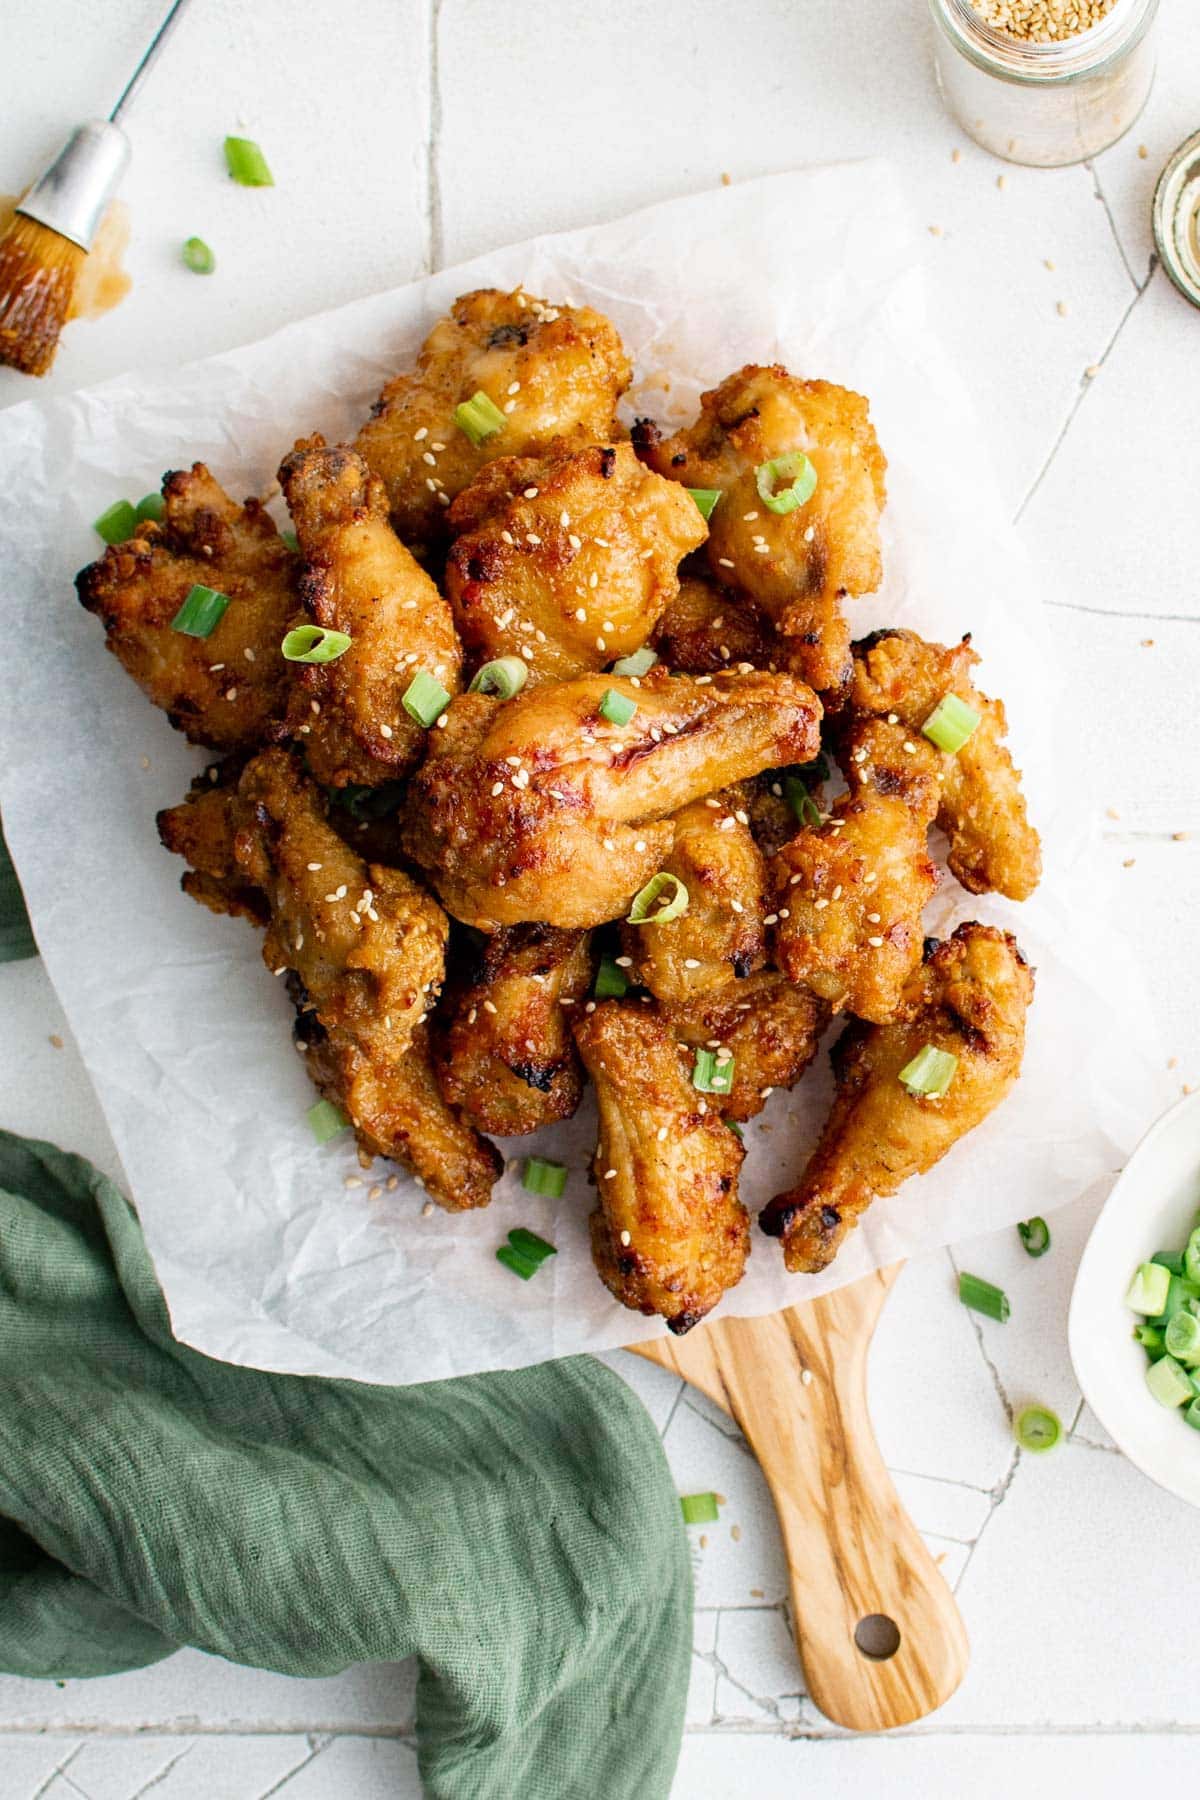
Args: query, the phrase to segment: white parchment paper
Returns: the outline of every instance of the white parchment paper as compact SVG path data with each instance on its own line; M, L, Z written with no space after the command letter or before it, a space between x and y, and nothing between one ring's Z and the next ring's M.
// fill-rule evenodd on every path
M594 1277L586 1238L593 1108L538 1137L535 1147L573 1170L561 1202L529 1197L511 1169L484 1213L422 1218L423 1194L409 1181L375 1201L343 1179L359 1173L349 1134L318 1148L304 1120L313 1095L290 1041L291 1010L248 925L212 916L179 893L180 864L157 845L155 811L181 798L201 761L130 684L73 596L72 575L100 549L89 523L114 498L155 488L163 469L203 459L235 495L265 491L294 437L318 428L333 440L353 433L385 378L412 358L433 319L459 292L490 283L597 306L613 318L638 366L631 408L671 422L690 416L700 391L746 361L775 361L864 391L890 464L883 591L853 608L856 630L903 623L946 642L973 631L986 689L1002 694L1047 858L1044 883L1027 905L971 899L949 880L929 911L932 931L973 916L1014 928L1038 973L1024 1077L1003 1108L930 1174L873 1208L824 1277L787 1277L777 1245L756 1232L747 1278L721 1303L725 1314L769 1312L914 1251L1046 1212L1109 1178L1165 1096L1155 1037L1130 953L1101 917L1086 774L1071 766L1069 696L1053 663L1033 572L1003 515L968 399L928 331L912 227L899 186L886 164L864 163L796 172L652 208L610 225L532 241L310 320L167 377L129 375L87 392L22 405L0 416L0 536L8 652L0 730L0 807L42 952L112 1129L180 1339L219 1358L263 1367L407 1383L634 1342L664 1329L618 1308ZM792 1095L777 1093L748 1132L743 1195L754 1210L798 1171L829 1098L825 1057ZM526 1285L494 1261L494 1248L517 1223L548 1236L560 1252Z

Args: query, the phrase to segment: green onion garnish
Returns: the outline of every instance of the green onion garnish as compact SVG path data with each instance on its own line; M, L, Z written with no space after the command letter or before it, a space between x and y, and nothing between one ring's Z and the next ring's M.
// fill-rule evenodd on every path
M696 1090L707 1093L729 1093L732 1087L735 1067L735 1058L727 1053L721 1061L722 1053L705 1048L697 1050L692 1075L692 1085Z
M927 1043L900 1072L898 1078L912 1096L939 1099L948 1091L958 1065L958 1055L938 1049Z
M688 907L688 890L680 879L667 871L660 871L634 896L627 922L637 925L671 921L683 915ZM664 904L659 905L660 898L671 889L670 897Z
M556 1254L556 1248L538 1235L524 1228L516 1228L508 1232L508 1242L497 1249L496 1256L498 1261L525 1280L530 1279L548 1258Z
M224 140L224 150L229 174L238 184L250 187L274 187L274 181L262 150L255 141L227 135Z
M639 678L647 673L659 660L657 653L647 647L642 647L628 656L619 659L612 664L612 673L621 677Z
M1029 1220L1018 1223L1017 1228L1024 1248L1031 1257L1037 1258L1045 1254L1051 1246L1051 1235L1045 1220L1038 1215Z
M299 552L299 541L296 532L291 529L284 529L279 532L280 539L288 548L294 552Z
M818 484L816 470L803 451L794 451L780 457L766 461L756 469L756 485L759 496L768 509L779 516L788 514L809 500ZM777 489L777 483L788 482L787 486Z
M307 1112L306 1116L313 1135L319 1145L324 1143L347 1128L349 1121L341 1110L326 1098L315 1103Z
M1200 1320L1191 1311L1181 1310L1170 1319L1164 1332L1164 1346L1167 1353L1183 1364L1193 1366L1200 1363Z
M719 1518L718 1503L714 1492L707 1492L680 1496L680 1504L684 1522L689 1525L716 1522Z
M783 780L784 796L801 826L819 826L821 822L820 810L803 779L796 775L786 775Z
M1184 1256L1182 1252L1156 1252L1150 1260L1155 1264L1165 1267L1174 1275L1182 1277L1185 1272Z
M601 959L596 975L593 992L594 996L597 1000L624 997L628 989L629 983L625 970L618 965L612 956L606 954Z
M1155 1360L1165 1352L1164 1334L1159 1328L1146 1321L1135 1326L1133 1336L1146 1350L1151 1359Z
M532 1194L558 1199L563 1194L568 1174L567 1166L546 1160L536 1156L528 1156L522 1174L522 1182L526 1191Z
M971 1274L963 1272L959 1274L958 1287L960 1301L969 1308L999 1322L1006 1322L1010 1316L1010 1304L1007 1296L1001 1289L986 1281Z
M519 656L506 656L486 663L479 669L469 686L469 693L497 694L502 700L510 699L524 687L528 674L528 664Z
M386 782L375 786L350 784L326 790L331 803L345 810L359 823L383 818L396 811L404 798L407 786L402 782Z
M226 594L198 584L192 587L171 623L171 629L194 638L207 639L223 616L230 602Z
M616 690L606 689L599 703L599 714L615 726L622 727L629 723L637 711L637 704Z
M1194 1429L1200 1430L1200 1397L1192 1401L1183 1416L1186 1423Z
M487 394L480 390L475 393L471 399L456 406L453 415L456 424L476 448L503 429L506 422L504 415Z
M352 639L348 634L307 623L287 633L281 644L281 652L284 658L291 662L310 664L326 664L337 660L351 647Z
M803 777L812 786L829 780L832 772L829 759L823 751L808 763L796 766L794 773Z
M1022 1448L1037 1453L1043 1453L1052 1449L1059 1443L1062 1433L1061 1421L1051 1409L1037 1405L1030 1405L1021 1410L1015 1417L1013 1428L1015 1438Z
M198 274L211 274L216 268L216 259L212 250L201 238L193 236L184 241L182 248L182 259L187 268Z
M1179 1364L1170 1355L1165 1355L1147 1367L1146 1374L1146 1384L1154 1398L1163 1406L1173 1408L1193 1402L1197 1395L1192 1382Z
M144 496L138 503L136 509L136 517L139 522L147 520L161 521L165 515L165 500L160 492L152 492Z
M450 701L450 695L435 678L424 671L418 671L402 697L402 703L408 715L426 728L432 727Z
M1157 1263L1143 1262L1136 1271L1125 1298L1125 1303L1131 1310L1150 1317L1155 1317L1162 1313L1167 1302L1172 1278L1171 1271Z
M743 1129L740 1123L726 1117L723 1122L740 1143L744 1143L744 1134Z
M128 500L118 500L108 507L94 522L94 529L108 545L122 544L133 534L137 521L137 510Z
M685 490L690 494L705 521L709 520L716 505L722 496L722 490L694 488L689 488Z
M981 715L954 693L947 693L921 728L924 735L940 749L949 754L956 754L968 741L980 723Z
M1200 1226L1190 1233L1184 1252L1184 1271L1189 1281L1200 1282Z

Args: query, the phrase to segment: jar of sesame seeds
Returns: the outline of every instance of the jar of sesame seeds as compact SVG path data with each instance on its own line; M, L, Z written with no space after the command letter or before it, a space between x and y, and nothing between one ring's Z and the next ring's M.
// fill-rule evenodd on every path
M1154 26L1159 0L928 0L935 24L935 57L939 87L949 109L972 139L998 156L1018 163L1049 167L1079 162L1100 152L1131 128L1148 98L1155 70Z

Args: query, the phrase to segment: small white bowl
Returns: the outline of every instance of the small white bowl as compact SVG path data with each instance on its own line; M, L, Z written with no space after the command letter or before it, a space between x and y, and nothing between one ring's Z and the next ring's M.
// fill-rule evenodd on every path
M1184 1097L1153 1125L1135 1149L1093 1227L1077 1271L1069 1312L1068 1337L1071 1361L1088 1404L1125 1455L1145 1474L1172 1493L1200 1507L1200 1433L1186 1426L1179 1410L1162 1407L1145 1386L1146 1354L1131 1334L1139 1318L1123 1302L1136 1266L1160 1250L1182 1250L1200 1208L1200 1094Z

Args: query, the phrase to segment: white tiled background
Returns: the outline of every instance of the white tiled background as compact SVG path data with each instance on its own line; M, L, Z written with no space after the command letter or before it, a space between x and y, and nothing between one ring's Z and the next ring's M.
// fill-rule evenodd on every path
M1195 697L1200 589L1200 319L1152 268L1148 207L1155 174L1172 148L1200 124L1200 17L1193 0L1163 0L1159 84L1140 125L1093 166L1048 173L1005 169L968 144L940 109L922 0L610 0L601 8L573 0L195 0L131 118L134 294L103 322L73 328L48 386L79 385L125 368L204 354L501 242L799 163L879 153L894 157L928 226L928 277L937 324L978 397L1012 515L1045 568L1060 650L1080 689L1109 867L1109 903L1144 957L1179 1084L1200 1079L1200 986L1194 923L1200 898L1200 734ZM844 1796L987 1800L1019 1790L1115 1796L1149 1775L1156 1787L1194 1783L1194 1734L1200 1730L1200 1620L1193 1575L1196 1515L1137 1476L1082 1407L1065 1352L1064 1307L1090 1216L1079 1206L1053 1219L1053 1254L1031 1263L1012 1234L954 1247L955 1259L1007 1286L1015 1310L1007 1328L978 1322L955 1303L949 1255L910 1264L886 1310L872 1354L872 1400L879 1437L907 1504L955 1586L972 1642L971 1673L951 1703L923 1726L887 1739L854 1738L830 1728L805 1698L783 1611L785 1575L758 1468L724 1419L662 1372L619 1358L660 1424L680 1489L717 1488L729 1500L697 1560L696 1653L677 1800L782 1799L803 1786ZM237 1668L188 1651L145 1673L61 1687L0 1678L0 1800L267 1800L416 1800L411 1669L376 1665L312 1683ZM6 10L0 80L0 189L18 190L75 119L107 109L158 19L155 0L48 0ZM0 968L0 1123L57 1138L114 1167L113 1153L40 967ZM1051 1458L1020 1459L1008 1434L1011 1405L1043 1399L1072 1424L1071 1441ZM279 185L248 193L224 179L219 140L229 130L262 139ZM178 242L195 232L216 248L219 273L200 280L179 265ZM26 397L21 379L0 371L0 405Z

